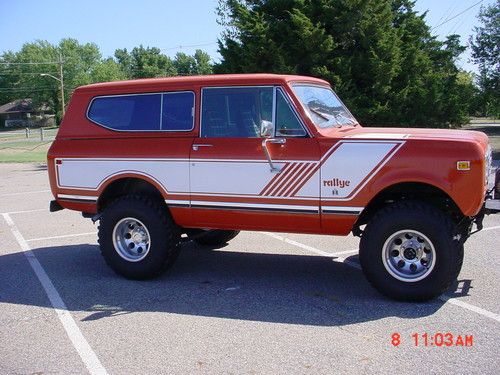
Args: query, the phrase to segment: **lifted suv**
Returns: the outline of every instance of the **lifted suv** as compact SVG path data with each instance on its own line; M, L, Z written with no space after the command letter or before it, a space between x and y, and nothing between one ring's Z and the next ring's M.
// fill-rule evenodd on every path
M499 178L491 166L491 153L486 135L478 132L422 129L362 128L325 81L309 77L261 74L166 78L97 84L81 87L75 91L56 139L48 153L49 177L55 200L51 202L51 212L64 208L80 211L95 221L100 220L99 241L104 259L118 273L128 278L141 279L154 277L172 265L177 256L182 234L202 244L218 245L232 239L241 230L271 231L360 236L360 261L366 277L382 293L395 299L421 301L435 297L447 289L460 272L463 259L463 247L475 221L479 230L485 213L498 212L500 208Z

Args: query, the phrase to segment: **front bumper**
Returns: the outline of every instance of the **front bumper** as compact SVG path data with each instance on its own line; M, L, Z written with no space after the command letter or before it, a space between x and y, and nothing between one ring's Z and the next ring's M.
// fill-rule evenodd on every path
M488 192L485 201L485 208L488 214L495 213L500 213L500 168L491 168L488 177Z

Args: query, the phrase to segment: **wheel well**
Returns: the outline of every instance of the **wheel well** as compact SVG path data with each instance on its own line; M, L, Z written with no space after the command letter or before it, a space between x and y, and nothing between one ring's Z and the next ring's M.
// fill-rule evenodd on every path
M369 203L365 208L356 223L355 228L368 223L375 213L383 207L394 202L402 200L419 200L431 204L449 215L455 223L458 223L464 216L460 209L452 199L442 190L434 186L423 183L411 182L406 182L390 186L377 194Z
M122 178L110 183L101 194L97 202L98 213L104 210L106 206L120 196L128 194L137 194L146 195L154 199L164 201L161 192L152 184L144 180L137 178Z

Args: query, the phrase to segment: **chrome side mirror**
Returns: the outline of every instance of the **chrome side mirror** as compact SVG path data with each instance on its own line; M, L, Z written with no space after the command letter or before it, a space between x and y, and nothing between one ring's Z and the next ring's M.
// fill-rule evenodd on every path
M261 121L260 130L260 136L263 138L271 138L273 137L275 133L275 129L273 124L271 121L263 120Z

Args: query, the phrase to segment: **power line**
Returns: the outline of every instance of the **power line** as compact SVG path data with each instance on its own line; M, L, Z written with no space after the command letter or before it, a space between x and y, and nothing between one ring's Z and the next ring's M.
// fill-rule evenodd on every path
M50 72L52 71L45 72L47 71L39 72L26 72L4 71L0 70L0 75L30 75L49 74L58 74L58 72Z
M17 62L0 62L0 65L41 65L54 64L58 64L61 62L21 62L23 63Z
M459 13L452 17L447 19L436 26L433 27L429 30L431 31L449 22L454 19L463 14L469 10L483 2L485 0L481 0L467 8Z
M217 44L217 42L207 42L207 43L188 45L180 45L172 47L164 48L165 49L160 49L160 51L166 51L170 50L187 48L200 47L206 46L213 45Z

